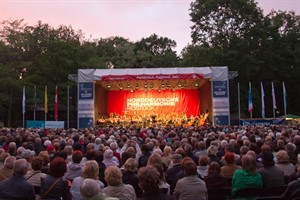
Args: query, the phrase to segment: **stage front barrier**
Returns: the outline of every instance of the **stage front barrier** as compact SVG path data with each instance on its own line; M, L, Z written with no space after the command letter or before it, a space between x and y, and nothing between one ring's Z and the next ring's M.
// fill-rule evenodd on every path
M27 120L26 123L26 127L29 128L64 128L64 121L43 121L37 120L35 121L31 120Z

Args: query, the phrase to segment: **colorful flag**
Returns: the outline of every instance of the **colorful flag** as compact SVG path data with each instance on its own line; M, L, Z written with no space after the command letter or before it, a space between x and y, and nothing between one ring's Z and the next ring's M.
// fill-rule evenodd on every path
M54 110L54 118L56 122L58 119L58 89L56 85L55 93L55 97Z
M262 108L262 114L261 112L262 118L265 118L265 107L264 96L265 98L264 90L262 82L261 83L261 102L262 106L261 104Z
M273 109L276 110L277 108L276 104L276 100L274 86L273 81L272 83L272 95L273 105Z
M23 91L22 104L22 113L25 114L25 104L26 100L25 91L25 86L23 86Z
M248 98L248 108L249 112L252 112L253 110L252 96L251 89L251 82L249 82Z
M287 102L287 94L285 86L285 83L284 82L282 83L283 87L283 96L284 100L283 98L284 102L284 113L286 116Z
M45 86L44 102L44 109L45 113L48 113L48 103L47 90L47 86Z

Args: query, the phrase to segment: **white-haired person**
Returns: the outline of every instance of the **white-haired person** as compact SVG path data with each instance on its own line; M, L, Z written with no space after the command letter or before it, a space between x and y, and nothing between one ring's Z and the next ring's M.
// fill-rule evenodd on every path
M91 179L95 181L100 189L102 189L104 188L104 184L100 181L98 179L99 171L99 167L97 162L93 160L94 161L87 161L84 166L83 169L81 176L74 179L73 180L72 185L70 189L71 197L72 195L72 200L82 200L84 199L82 195L80 193L80 187L86 178L87 179Z
M120 163L119 162L117 158L113 155L113 151L111 149L107 149L107 151L106 149L103 155L103 161L101 162L105 164L106 168L110 166L119 166Z
M82 183L80 187L80 193L83 198L83 199L88 200L119 200L118 198L108 197L103 193L102 193L100 188L96 181L93 179L86 178Z
M128 184L124 184L122 180L122 173L120 169L116 166L109 166L105 171L105 181L107 182L108 186L103 189L103 193L104 193L109 197L115 197L120 199L121 200L135 200L137 199L135 191L133 187L134 186L132 186Z

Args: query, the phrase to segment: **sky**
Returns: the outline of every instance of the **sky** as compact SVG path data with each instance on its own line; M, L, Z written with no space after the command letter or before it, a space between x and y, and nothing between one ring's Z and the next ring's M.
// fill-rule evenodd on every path
M189 12L190 4L193 0L0 0L0 21L7 20L17 20L24 19L24 22L29 25L37 25L38 20L43 22L41 23L46 23L55 28L61 25L71 26L75 30L81 30L85 34L86 38L107 38L113 36L118 36L123 37L133 42L146 38L155 33L160 37L166 37L176 41L177 45L175 49L178 55L184 47L191 43L191 27L193 24L190 20ZM294 11L300 15L300 0L256 0L258 7L262 8L266 14L273 10Z

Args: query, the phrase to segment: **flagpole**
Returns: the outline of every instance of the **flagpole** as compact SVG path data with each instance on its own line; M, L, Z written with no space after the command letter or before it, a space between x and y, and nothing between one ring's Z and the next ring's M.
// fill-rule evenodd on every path
M47 90L47 86L45 86L45 97L44 101L45 105L44 106L45 120L45 124L46 126L47 117L48 107L47 102L48 104Z
M22 107L23 121L23 128L25 128L25 103L26 99L25 92L26 88L25 90L25 86L23 86L23 92L22 103Z
M34 122L36 119L36 86L34 86Z
M67 129L69 129L69 84L67 87Z
M273 108L273 118L277 117L276 116L275 112L276 110L276 100L274 86L273 81L271 82L272 86L272 94Z
M252 119L253 104L252 99L251 82L249 82L249 86L248 90L249 88L248 93L248 110L250 113L250 119Z
M285 83L283 82L282 81L283 89L283 94L284 108L284 115L288 114L286 113L287 105L287 98L286 100L287 96L286 90L285 86Z
M240 85L238 81L238 113L239 125L240 123L241 114L240 109Z
M265 98L264 90L262 82L261 83L261 102L262 106L261 104L262 113L261 111L262 118L265 118L265 107L264 96Z

